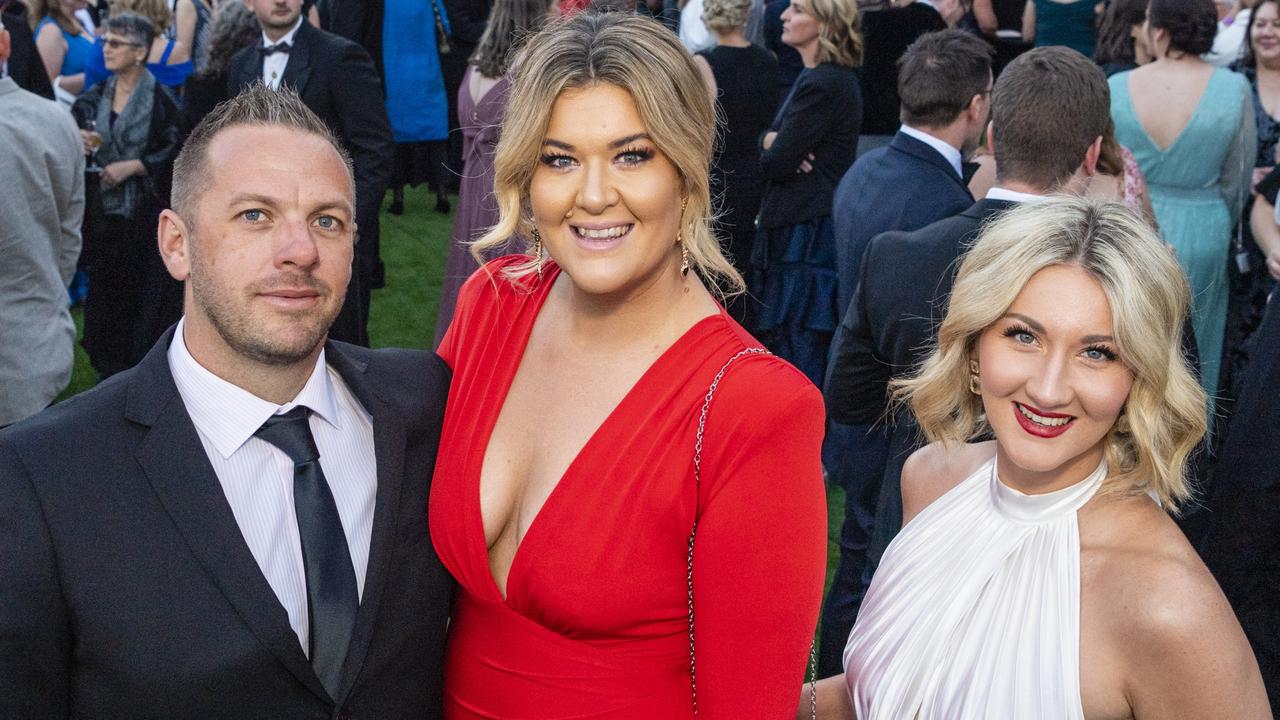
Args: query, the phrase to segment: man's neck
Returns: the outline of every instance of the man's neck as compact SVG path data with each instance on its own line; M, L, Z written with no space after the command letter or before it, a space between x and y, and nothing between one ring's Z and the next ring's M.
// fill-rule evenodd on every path
M995 186L1014 192L1035 195L1047 195L1051 192L1044 188L1014 179L1003 179L997 178Z
M184 319L183 340L188 352L197 363L216 376L264 400L281 405L291 402L306 384L314 370L323 344L319 345L306 357L296 362L278 365L253 361L241 355L224 343L202 341L208 333L192 332L191 325L192 321L200 323L201 319L188 314Z
M904 127L908 127L918 132L927 134L946 143L963 154L966 129L963 122L959 119L949 125L938 127L934 127L911 125L904 123Z

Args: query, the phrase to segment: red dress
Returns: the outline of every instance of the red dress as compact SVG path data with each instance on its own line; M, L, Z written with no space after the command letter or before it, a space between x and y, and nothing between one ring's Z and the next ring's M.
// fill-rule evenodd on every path
M692 470L698 415L711 380L729 357L758 343L724 312L697 322L646 371L574 459L528 529L511 564L505 601L491 575L479 501L479 481L485 450L542 304L560 270L553 265L519 284L501 277L500 269L519 257L494 260L472 277L460 292L455 318L438 351L454 371L429 506L430 533L439 556L459 583L445 665L445 718L595 718L659 720L692 718L686 576L689 531L698 518L694 565L697 686L700 718L794 718L819 607L825 562L826 510L820 462L824 415L820 394L799 371L773 356L747 356L733 363L718 388L706 424L700 489Z

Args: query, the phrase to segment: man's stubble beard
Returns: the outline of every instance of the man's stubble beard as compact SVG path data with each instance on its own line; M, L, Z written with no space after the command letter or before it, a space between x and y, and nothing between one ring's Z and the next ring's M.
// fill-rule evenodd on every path
M329 329L341 308L341 301L331 310L325 308L316 310L314 316L299 317L299 322L310 321L316 325L303 341L288 347L276 342L271 332L255 326L251 312L238 312L216 284L206 284L203 260L196 249L194 239L189 244L191 270L187 281L191 283L194 309L202 313L225 343L237 354L257 363L276 366L291 365L306 359L325 341Z

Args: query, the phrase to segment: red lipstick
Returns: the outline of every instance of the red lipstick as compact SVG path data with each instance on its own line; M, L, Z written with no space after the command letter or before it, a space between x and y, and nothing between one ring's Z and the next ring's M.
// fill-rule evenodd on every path
M1073 425L1074 416L1068 414L1054 413L1043 411L1028 405L1011 402L1013 413L1019 424L1027 433L1040 438L1055 438L1065 433ZM1044 425L1037 422L1028 417L1023 413L1023 409L1037 416L1051 420L1067 419L1061 425Z

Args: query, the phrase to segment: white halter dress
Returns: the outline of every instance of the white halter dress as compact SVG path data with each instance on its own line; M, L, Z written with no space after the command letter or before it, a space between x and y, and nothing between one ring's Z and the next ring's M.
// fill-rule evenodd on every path
M857 716L862 720L906 720L1083 719L1079 668L1080 550L1077 512L1096 492L1107 474L1105 460L1088 478L1059 491L1030 497L999 482L993 459L914 517L887 548L869 589L843 655L847 681Z

